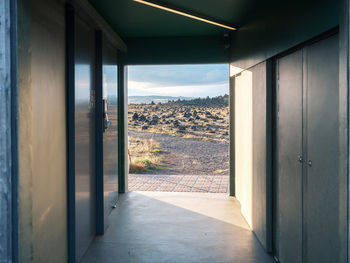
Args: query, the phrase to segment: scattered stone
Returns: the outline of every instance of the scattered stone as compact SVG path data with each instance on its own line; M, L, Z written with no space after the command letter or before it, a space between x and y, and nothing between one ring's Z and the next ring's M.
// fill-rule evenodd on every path
M183 116L186 118L189 118L193 115L189 112L185 112Z
M148 123L151 125L157 125L159 120L158 116L154 115L156 116L153 116L152 120Z
M146 116L142 114L142 116L141 114L138 118L138 120L142 122L147 120Z
M186 127L182 125L180 125L176 128L180 131L185 131L186 129Z
M139 115L135 112L132 117L133 120L136 121L139 119Z

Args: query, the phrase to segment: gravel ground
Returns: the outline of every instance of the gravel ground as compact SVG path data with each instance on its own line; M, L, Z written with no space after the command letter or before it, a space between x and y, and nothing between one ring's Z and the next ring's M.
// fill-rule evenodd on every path
M178 174L185 175L222 175L227 176L229 167L229 153L228 155L229 145L226 143L221 143L213 141L202 141L197 139L177 137L165 134L158 134L134 131L129 131L129 136L131 137L143 139L153 139L161 144L161 148L166 152L167 166L169 169L149 172L152 174L161 174L165 175L169 174L174 175Z

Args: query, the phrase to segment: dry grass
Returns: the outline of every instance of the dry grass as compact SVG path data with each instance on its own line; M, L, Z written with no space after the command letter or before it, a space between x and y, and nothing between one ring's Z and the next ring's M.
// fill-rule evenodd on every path
M130 152L130 173L144 173L148 171L156 170L165 169L163 162L165 153L162 150L159 143L152 139L148 139L130 138L130 144L129 148Z

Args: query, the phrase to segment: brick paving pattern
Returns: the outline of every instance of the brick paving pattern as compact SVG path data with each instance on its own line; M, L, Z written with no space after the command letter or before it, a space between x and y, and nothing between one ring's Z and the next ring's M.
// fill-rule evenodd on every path
M140 174L129 174L128 185L130 191L148 191L171 192L191 192L214 193L228 193L229 176L217 175L218 176L212 175L162 175Z

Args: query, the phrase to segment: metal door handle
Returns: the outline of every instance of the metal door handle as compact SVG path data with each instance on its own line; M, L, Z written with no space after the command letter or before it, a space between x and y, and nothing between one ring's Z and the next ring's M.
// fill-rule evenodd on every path
M302 155L298 155L298 160L299 162L303 162L303 156Z
M312 164L312 160L309 160L308 163L308 164L311 168Z
M108 117L108 104L107 99L103 99L103 121L104 119L103 132L105 132L111 125L111 123Z

